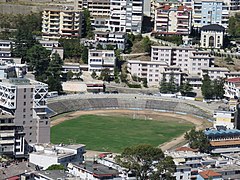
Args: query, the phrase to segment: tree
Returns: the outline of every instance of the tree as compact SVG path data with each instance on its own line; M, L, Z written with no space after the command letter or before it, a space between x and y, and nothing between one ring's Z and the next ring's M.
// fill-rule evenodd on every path
M84 36L88 38L92 38L94 34L92 30L91 21L90 13L88 9L84 8L83 13L85 21L85 29L86 27Z
M59 164L54 164L50 166L45 170L65 170L65 167L63 165Z
M96 47L97 50L102 50L103 48L103 47L99 42Z
M148 38L150 37L145 36L147 37L144 37L142 41L142 45L144 49L144 51L150 54L151 50L151 47L152 43L150 39Z
M169 83L168 81L167 86L168 92L172 94L178 92L178 88L175 82L175 80L173 72L170 74Z
M180 87L180 91L183 96L187 95L189 93L193 90L193 88L191 84L190 85L188 80L187 82L183 83Z
M89 48L85 47L84 46L81 58L84 63L87 64L88 64L88 49Z
M147 88L148 87L147 82L147 78L143 78L142 80L143 84L143 87Z
M61 93L62 91L62 86L60 76L62 74L61 69L62 69L63 61L60 57L58 53L54 53L51 58L51 60L48 67L47 72L47 82L49 91L58 91L58 93Z
M30 64L30 68L32 68L33 69L36 80L43 81L45 80L45 74L49 64L50 60L50 54L51 52L47 50L39 44L37 44L35 45L27 51L26 55L26 59L29 64Z
M225 93L224 88L224 79L220 78L222 79L217 80L219 79L215 79L213 82L213 91L215 98L220 99L222 99L223 98Z
M204 133L204 131L200 130L198 131L194 128L189 131L191 132L186 132L184 137L185 137L186 140L188 140L190 147L194 149L198 149L201 152L209 152L210 145L209 141L207 137Z
M80 44L80 40L78 39L67 39L61 38L59 41L59 42L63 48L64 50L64 59L67 58L69 58L80 59L83 51L83 45Z
M91 76L94 80L96 77L97 76L95 71L93 71L91 75Z
M67 79L68 81L72 79L74 75L74 74L71 70L67 72Z
M150 178L151 177L155 177L150 179L159 179L165 174L169 172L171 173L173 168L175 172L175 166L172 160L171 161L168 157L167 160L164 156L164 154L161 149L153 147L153 146L145 144L141 144L143 145L138 145L130 147L125 148L121 154L122 155L116 156L116 162L121 166L134 173L135 173L136 176L138 180L145 180ZM166 163L167 161L170 165L174 165L170 169L169 167Z
M119 83L119 71L117 67L115 67L114 70L114 79L115 83Z
M161 79L160 85L160 89L159 87L160 93L168 93L168 84L166 80L166 74L163 74L162 81Z
M101 79L104 81L108 81L108 83L111 79L111 71L107 68L103 69L102 69L100 76L100 80Z
M203 78L201 89L203 97L206 99L210 99L214 97L212 96L214 96L212 83L210 77L208 75L204 75Z

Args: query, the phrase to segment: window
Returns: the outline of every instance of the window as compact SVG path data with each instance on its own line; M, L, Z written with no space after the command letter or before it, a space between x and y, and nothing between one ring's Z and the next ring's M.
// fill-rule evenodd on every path
M32 133L29 133L29 135L32 135Z
M24 99L26 99L26 95L24 95Z
M23 112L26 112L26 109L24 107Z
M23 125L25 125L25 121L23 121Z
M26 118L26 115L23 115L23 118Z
M46 121L46 125L48 125L48 121Z
M25 107L26 103L26 102L24 102L23 104Z
M26 88L24 88L24 92L26 92Z

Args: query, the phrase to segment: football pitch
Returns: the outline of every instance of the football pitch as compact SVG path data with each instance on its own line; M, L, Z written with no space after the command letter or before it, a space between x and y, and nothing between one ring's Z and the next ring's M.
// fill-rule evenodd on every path
M169 141L181 135L190 129L194 126L192 123L176 118L164 116L161 116L154 120L144 119L133 119L133 117L127 116L119 116L93 115L83 115L75 119L65 121L51 128L51 143L58 144L62 143L65 144L85 144L87 150L108 151L115 152L119 153L126 147L138 144L150 144L156 146Z

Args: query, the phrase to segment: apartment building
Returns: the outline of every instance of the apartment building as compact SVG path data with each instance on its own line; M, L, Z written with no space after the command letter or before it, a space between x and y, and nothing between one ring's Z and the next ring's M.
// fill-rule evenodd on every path
M65 8L67 9L45 9L42 14L42 35L43 39L50 40L58 39L62 37L70 38L73 37L81 37L82 35L82 22L83 20L82 15L82 11L80 10L73 10L69 8Z
M0 40L0 58L6 58L11 57L11 49L13 48L14 42L9 40Z
M95 36L95 44L99 44L103 46L103 48L105 48L110 45L114 47L115 48L123 50L125 49L125 45L127 41L127 35L126 33L118 32L104 32L96 31L94 32Z
M116 61L116 59L115 54L113 50L95 50L89 49L88 54L88 71L91 72L95 71L98 75L104 69L108 69L113 73Z
M194 75L200 75L201 73L201 69L213 66L214 57L211 56L209 52L205 51L199 51L193 48L189 47L176 47L156 46L152 46L151 57L151 61L165 61L170 67L170 65L174 65L180 67L182 71L183 72L187 74Z
M110 14L109 27L110 31L119 32L126 32L141 33L142 22L143 18L143 4L144 4L143 0L110 0Z
M50 143L50 126L49 120L46 115L46 109L47 107L46 102L46 98L48 91L48 87L46 84L28 79L22 78L13 78L11 79L5 79L0 82L0 96L1 100L0 103L0 107L5 114L9 114L14 116L14 122L16 126L23 126L25 135L25 139L28 144L39 143Z
M200 28L203 26L211 24L217 24L221 25L225 28L229 27L228 26L228 22L229 16L228 6L222 1L224 0L195 0L193 4L193 21L192 21L194 29L195 28Z
M227 6L230 11L231 12L240 10L240 1L238 0L224 0L224 2Z
M191 8L187 8L186 6L182 6L172 7L169 5L165 5L162 7L157 8L155 12L154 27L154 31L155 31L161 34L165 34L167 35L171 34L186 35L190 34L191 28Z
M58 53L62 60L64 57L64 51L62 46L61 48L61 46L59 42L60 41L54 40L39 40L39 43L48 50L51 51L51 55L55 53Z
M14 116L10 115L2 114L0 116L0 156L2 155L6 155L12 157L18 158L19 157L24 157L25 153L25 142L24 137L25 133L23 133L23 126L16 126L14 120Z
M162 78L162 73L164 72L164 68L168 66L169 65L165 62L161 61L147 61L133 60L129 60L127 63L127 69L129 73L133 76L139 77L142 78L147 78L148 86L159 86L159 84Z
M224 89L225 93L224 96L229 99L233 99L238 98L240 97L240 78L238 77L234 77L236 78L229 78L225 80Z
M231 71L227 68L221 67L210 67L206 68L202 68L201 77L202 77L207 74L210 78L211 80L215 80L215 79L219 80L220 78L224 78L226 77L226 73L228 73Z

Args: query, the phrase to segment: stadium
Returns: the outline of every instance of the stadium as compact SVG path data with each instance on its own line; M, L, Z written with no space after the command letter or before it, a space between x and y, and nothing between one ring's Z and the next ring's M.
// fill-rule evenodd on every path
M84 94L82 95L75 95L61 96L57 98L50 99L48 103L49 112L49 116L52 117L56 116L55 120L51 122L51 126L54 126L66 120L69 120L84 114L96 114L96 112L101 113L127 113L135 115L136 113L141 119L148 117L151 113L161 113L165 116L170 116L176 118L184 119L191 122L200 128L204 128L207 126L198 126L202 125L194 122L200 119L201 123L208 123L213 120L212 115L213 109L205 104L201 102L186 100L175 98L169 98L163 97L133 94ZM58 118L58 115L71 112L72 111L72 114L64 118ZM183 140L182 135L180 140L179 141Z

